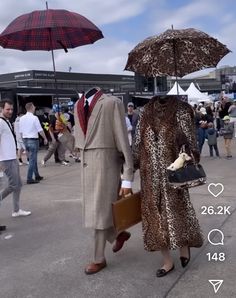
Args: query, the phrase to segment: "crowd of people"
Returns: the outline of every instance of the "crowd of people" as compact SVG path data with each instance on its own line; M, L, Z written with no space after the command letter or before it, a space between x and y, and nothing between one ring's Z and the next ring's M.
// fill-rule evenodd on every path
M210 157L214 157L213 149L214 149L216 157L220 158L220 155L218 145L217 145L219 136L224 138L225 154L227 159L232 159L232 152L231 148L232 144L232 140L236 135L236 100L232 101L228 98L226 96L222 96L216 104L212 103L205 104L203 103L195 104L194 106L195 118L196 132L199 151L201 154L204 143L207 140L209 148L209 153Z
M67 107L61 108L61 106L57 104L53 104L52 112L50 115L46 115L47 117L47 132L49 144L46 154L43 158L41 162L42 165L45 166L47 161L54 155L55 162L65 166L69 165L69 161L66 158L66 150L69 150L70 156L74 158L76 162L80 162L80 159L74 149L74 138L73 134L74 122L74 118L73 111ZM69 103L69 107L73 108L73 103ZM45 120L45 112L44 114L44 122Z
M78 154L74 149L74 138L73 133L74 121L73 114L66 106L63 111L58 104L54 106L51 113L44 111L44 115L36 116L35 113L36 107L31 101L25 105L26 114L23 109L19 109L17 116L12 124L13 108L13 103L10 99L5 99L0 102L1 117L0 115L0 174L2 181L7 176L7 181L6 185L1 185L5 189L1 189L0 202L4 199L11 193L13 193L13 208L12 217L27 216L32 212L20 209L20 195L22 184L19 167L24 164L28 165L26 184L34 184L39 183L44 178L39 174L38 161L38 154L40 138L43 140L43 144L48 147L45 155L41 163L44 167L47 161L54 153L55 162L64 165L69 165L69 161L66 160L65 155L67 148L76 162L81 162ZM0 226L0 233L6 229L6 226ZM70 102L69 107L73 106Z
M206 138L208 142L210 156L213 156L213 148L217 157L221 157L217 143L218 136L223 136L225 143L226 155L228 159L232 158L231 141L234 135L234 127L236 116L236 103L231 103L227 98L223 97L217 106L200 104L193 107L174 96L154 96L145 106L139 114L134 111L134 103L128 102L126 115L122 101L114 96L104 94L100 88L95 87L85 92L75 105L74 113L68 109L62 110L59 105L54 105L51 114L45 113L41 117L34 116L35 108L33 103L26 103L26 114L19 113L13 128L10 121L13 111L13 104L8 100L1 100L0 105L1 109L0 128L0 170L9 178L9 184L1 194L1 200L13 191L13 217L20 216L29 216L31 212L20 209L19 202L22 183L20 178L19 167L23 162L22 152L27 152L26 157L28 168L26 183L31 184L39 183L43 178L39 173L37 162L37 154L39 147L39 135L43 139L44 145L48 146L46 153L41 162L43 167L54 154L55 161L65 165L69 164L65 157L66 149L76 161L81 163L81 191L84 226L94 229L94 245L93 260L85 268L85 274L96 274L107 266L105 255L106 242L115 243L112 248L114 253L118 252L129 239L131 235L127 230L117 233L113 226L112 209L112 203L117 199L118 195L126 196L132 194L132 183L135 171L139 168L142 201L141 208L144 248L149 251L160 251L163 258L163 264L156 272L156 277L162 277L174 270L175 266L170 250L179 249L180 261L183 268L187 266L191 258L190 247L201 247L203 243L203 236L187 188L181 189L174 189L167 182L167 168L178 156L183 145L198 163ZM5 226L0 226L0 231L5 229Z

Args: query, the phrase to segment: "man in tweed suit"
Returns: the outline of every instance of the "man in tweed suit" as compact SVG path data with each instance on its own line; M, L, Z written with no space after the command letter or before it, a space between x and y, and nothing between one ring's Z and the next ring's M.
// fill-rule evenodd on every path
M104 94L99 88L92 88L84 94L82 98L77 101L75 105L75 147L79 149L81 154L81 165L83 214L85 227L89 227L95 229L95 239L94 260L85 269L85 274L94 274L106 267L106 262L104 253L105 249L106 241L112 242L116 240L113 250L115 252L121 249L125 241L129 239L130 233L124 231L118 235L115 232L113 225L112 212L111 205L117 198L120 182L121 169L123 165L123 178L121 190L125 195L131 191L131 182L133 179L133 164L131 150L129 144L125 121L125 115L123 103L116 97Z

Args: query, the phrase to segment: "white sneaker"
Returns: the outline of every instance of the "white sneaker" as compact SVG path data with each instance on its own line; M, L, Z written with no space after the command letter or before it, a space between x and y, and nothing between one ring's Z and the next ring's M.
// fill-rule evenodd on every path
M66 166L71 164L67 163L69 162L63 161L62 161L61 164L62 165Z
M21 165L22 167L23 163L19 161L19 163L18 161L20 167Z
M42 160L41 163L42 166L46 166L46 164L44 160Z
M31 211L26 211L21 209L20 208L18 212L14 212L12 213L12 217L14 217L27 216L31 215Z

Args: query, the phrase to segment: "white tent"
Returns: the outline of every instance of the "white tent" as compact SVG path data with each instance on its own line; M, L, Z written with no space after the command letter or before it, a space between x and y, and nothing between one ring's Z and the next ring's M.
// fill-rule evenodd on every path
M187 92L189 102L197 102L195 103L202 102L210 102L212 101L210 97L207 95L199 91L196 87L193 82L192 82L186 91L186 94Z
M167 94L170 95L178 95L176 94L181 95L187 95L187 94L180 86L176 81L173 86L169 91ZM177 83L178 85L178 91L177 88Z

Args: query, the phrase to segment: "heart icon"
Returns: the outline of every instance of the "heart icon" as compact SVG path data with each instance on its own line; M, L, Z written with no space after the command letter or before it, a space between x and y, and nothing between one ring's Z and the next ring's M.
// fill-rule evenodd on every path
M208 190L210 194L212 194L215 198L219 196L224 190L224 188L223 184L219 183L210 183L208 186Z

